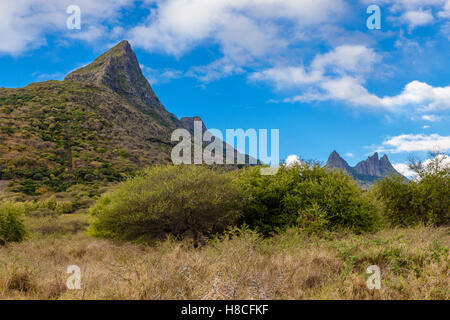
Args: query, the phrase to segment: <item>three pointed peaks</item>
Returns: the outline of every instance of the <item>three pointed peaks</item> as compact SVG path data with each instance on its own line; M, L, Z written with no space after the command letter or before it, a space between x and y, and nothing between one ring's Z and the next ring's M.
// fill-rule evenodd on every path
M350 167L344 159L334 150L330 155L327 163L327 167L334 168L344 169L348 172L352 172L357 175L364 176L377 177L381 177L387 175L391 173L398 174L398 173L392 165L386 154L379 160L379 154L376 152L365 160L360 162L354 167Z

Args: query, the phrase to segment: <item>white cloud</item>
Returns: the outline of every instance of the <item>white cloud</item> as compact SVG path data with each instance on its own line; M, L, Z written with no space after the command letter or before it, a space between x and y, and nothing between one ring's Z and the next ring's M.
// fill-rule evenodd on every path
M429 166L432 162L434 160L439 160L436 162L440 165L437 166L442 169L450 166L450 157L444 154L440 154L442 155L437 155L434 159L432 158L427 159L423 161L423 165L425 168ZM410 167L408 163L395 163L397 164L393 164L393 167L400 173L406 177L410 178L412 179L417 177L417 173L414 170L410 169Z
M390 5L389 10L392 12L396 12L406 10L410 10L422 8L427 6L431 6L442 7L446 0L378 0L377 3L385 5ZM368 3L373 3L373 0L363 0L362 2L367 4Z
M344 154L346 155L344 156L350 157L354 157L353 153L349 152L348 152Z
M436 110L450 110L450 86L442 87L433 87L424 82L414 81L408 83L399 95L380 97L369 92L364 86L365 81L364 77L367 72L371 70L373 65L382 59L373 49L362 46L340 46L328 53L316 55L309 68L302 65L274 67L251 74L250 79L256 81L267 81L274 84L279 89L290 89L295 88L303 93L283 100L287 102L305 102L331 100L342 101L349 104L362 107L369 107L394 111L406 107L410 107L420 113Z
M428 129L431 127L429 125L426 125L422 126L422 129Z
M324 72L328 68L337 73L341 73L350 72L354 73L363 72L370 72L374 63L380 60L380 57L372 49L362 45L343 45L337 47L332 51L325 54L318 54L315 58L312 64L312 69L315 70Z
M409 165L406 163L396 163L391 165L393 165L393 166L399 173L408 178L413 178L417 175L414 171L410 169Z
M196 78L203 82L208 82L220 79L226 77L242 73L245 72L243 68L238 66L227 58L224 58L216 60L208 65L202 66L195 66L190 69L186 74L186 76Z
M280 89L300 86L300 85L317 83L323 79L323 75L319 72L315 71L316 72L309 73L305 70L303 66L288 66L286 67L276 67L253 73L250 77L251 80L260 81L269 81L273 83L276 87Z
M77 30L68 30L66 27L66 21L69 16L66 12L68 6L75 3L71 0L2 0L0 3L0 32L2 36L2 40L0 43L0 53L4 53L14 55L20 54L29 50L46 44L46 33L60 33L70 38L78 39L88 41L94 41L108 34L108 29L102 25L105 21L109 21L117 17L120 13L120 9L133 3L135 0L117 0L103 1L81 0L75 1L81 10L81 15L82 27L81 32Z
M434 17L431 11L432 10L418 10L416 11L408 11L403 14L401 18L403 20L408 24L411 29L412 29L419 26L424 26L433 23L434 19Z
M425 26L433 23L437 20L434 16L433 12L437 13L437 16L441 18L450 18L450 0L378 0L377 4L387 8L388 15L388 20L400 22L407 25L410 30L421 26ZM361 2L367 5L375 3L373 0L361 0Z
M445 36L449 41L450 39L450 21L446 23L445 23L442 25L440 30L444 37Z
M151 85L168 82L173 79L178 79L184 76L184 74L182 71L173 69L154 69L141 64L140 66L144 74L150 83Z
M201 81L208 81L222 77L217 72L220 65L227 66L224 76L241 72L241 68L260 60L266 60L287 49L294 39L298 40L298 34L307 29L322 23L329 23L342 15L345 8L345 0L318 0L314 1L300 0L213 0L168 0L155 2L150 15L145 23L141 24L130 30L129 37L134 46L140 47L152 52L160 52L180 57L200 45L206 44L218 47L223 57L216 58L217 62L192 70L192 75L197 75Z
M401 153L403 152L434 151L438 150L443 152L447 152L450 148L450 136L441 136L437 134L426 135L422 134L406 134L392 137L383 142L381 147L378 147L378 152Z
M374 104L370 100L376 99L376 97L371 97L368 93L359 83L357 78L361 78L362 74L366 73L370 71L374 63L381 59L372 49L359 45L353 46L345 45L336 47L334 50L324 54L317 54L313 60L311 66L308 70L303 66L287 66L275 67L258 72L253 73L250 77L251 80L258 81L267 81L273 83L278 89L291 88L303 88L307 85L312 85L312 90L306 94L296 96L292 98L285 99L286 102L308 101L332 99L343 100L347 100L357 103L365 103Z
M450 18L450 0L447 0L442 10L438 14L439 17L444 18Z
M439 116L431 114L432 115L423 115L422 118L423 120L431 122L436 122L441 120L442 118L443 117Z
M450 109L450 86L442 87L433 87L425 83L418 81L413 81L406 85L402 93L396 96L390 97L385 97L380 100L381 104L390 107L394 107L408 105L419 105L421 110L425 111L430 110L441 110Z
M285 163L285 165L289 167L297 164L301 164L301 162L300 158L296 155L290 155L286 158Z
M277 42L276 36L282 36L273 22L279 19L284 19L299 25L308 26L323 22L340 14L344 6L344 1L338 0L321 0L311 1L299 0L295 1L287 0L213 0L168 0L166 1L156 1L156 7L148 19L148 22L133 29L131 33L136 44L150 50L163 51L175 55L179 55L191 49L197 42L209 39L221 45L225 51L229 47L238 47L257 55L263 54L268 50L272 50L273 46L267 45L269 40Z

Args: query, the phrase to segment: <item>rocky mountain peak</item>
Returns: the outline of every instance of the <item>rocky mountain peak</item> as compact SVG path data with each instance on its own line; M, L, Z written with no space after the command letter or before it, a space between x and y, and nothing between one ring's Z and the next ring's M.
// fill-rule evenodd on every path
M364 161L359 162L355 167L354 169L356 173L363 175L374 176L381 176L382 174L381 170L380 165L379 157L377 152L375 152L372 156L368 157L368 159Z
M347 171L349 171L350 167L346 161L335 151L333 151L330 155L327 162L326 166L332 168L336 168L343 169Z
M346 161L340 157L340 155L334 150L330 155L326 165L329 168L335 168L339 169L344 170L356 179L360 184L365 186L369 185L375 181L380 179L391 174L402 175L397 172L388 159L387 155L383 155L383 157L379 160L379 154L376 152L365 160L360 162L354 167L350 167Z
M388 155L384 155L380 160L380 167L382 172L396 173L397 172L390 162L387 156Z
M106 86L127 99L135 105L143 105L161 110L164 108L146 79L143 74L135 54L132 49L128 41L124 40L97 58L90 64L71 73L64 79L66 80Z

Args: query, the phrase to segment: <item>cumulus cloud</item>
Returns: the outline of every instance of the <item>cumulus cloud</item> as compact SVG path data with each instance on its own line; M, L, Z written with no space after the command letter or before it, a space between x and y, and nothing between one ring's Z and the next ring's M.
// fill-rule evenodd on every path
M450 136L443 136L436 134L424 135L426 134L406 134L392 137L383 142L381 146L377 148L377 152L397 153L408 152L422 152L438 150L443 152L447 152L450 148Z
M427 160L423 161L423 165L425 168L429 166L432 162L436 162L436 159L439 164L439 166L438 167L442 169L450 166L450 159L449 155L441 154L436 156L433 160L433 158L425 159ZM408 163L395 163L397 164L393 164L393 167L400 173L406 177L412 179L417 177L418 175L415 171L411 169Z
M431 11L432 10L418 10L416 11L408 11L404 13L401 17L402 21L403 20L409 25L410 29L415 29L413 28L420 26L424 26L433 23L434 19L434 17Z
M133 0L119 0L101 1L79 0L75 3L81 8L82 23L82 27L81 31L69 30L66 27L66 21L69 16L66 12L68 6L74 4L72 0L17 0L13 1L0 1L0 32L2 36L2 40L0 43L0 53L15 55L19 54L46 44L46 33L61 33L70 38L78 39L86 41L94 41L105 36L108 32L108 28L104 26L104 22L118 17L121 8L125 7L133 3Z
M289 89L296 88L303 93L283 100L286 102L305 102L331 100L341 101L355 106L366 107L395 111L404 107L411 107L418 112L424 112L436 110L450 110L450 86L442 87L434 87L419 81L412 81L405 86L402 92L397 95L381 97L371 93L365 88L365 74L370 71L375 63L382 59L373 49L362 46L339 46L328 53L316 55L309 68L303 65L274 67L251 74L250 79L257 81L266 81L272 83L279 89Z
M285 163L285 165L289 167L297 164L301 164L301 161L298 155L290 155L286 158Z
M440 30L444 37L446 37L449 41L450 39L450 21L442 25Z
M152 85L162 83L166 83L174 79L178 79L184 76L183 72L179 70L166 68L167 69L155 69L141 64L140 66L144 74L150 83Z
M414 178L417 174L411 169L407 163L396 163L391 165L393 165L393 166L399 173L408 178Z
M450 0L378 0L377 4L387 7L389 16L388 17L390 20L397 21L408 26L409 29L411 30L417 27L425 26L436 22L437 18L435 17L444 18L450 18ZM373 4L373 0L361 0L361 2L367 5Z
M225 66L225 76L241 72L241 68L261 59L267 59L286 49L292 43L292 39L299 33L318 24L332 21L344 12L345 0L318 0L314 1L268 0L168 0L152 2L152 12L146 21L130 30L129 37L133 45L152 52L159 52L180 57L200 45L216 46L222 54L218 61L205 66L197 66L190 75L198 75L200 80L209 81L220 77L217 72L218 67Z
M239 0L235 1L223 0L168 0L166 1L156 1L156 7L146 23L136 27L131 32L134 42L138 45L151 50L163 50L168 53L177 55L189 50L200 41L210 39L221 45L224 50L245 50L257 55L264 54L272 46L267 46L268 42L277 41L276 36L281 36L275 24L275 20L282 19L306 26L323 22L339 14L345 4L343 0L292 1L288 0Z
M354 157L353 153L349 152L348 152L344 154L346 155L344 156L350 157Z
M442 118L443 117L439 116L431 114L432 115L423 115L422 118L423 120L432 122L436 122L441 120Z
M356 77L363 73L369 72L375 62L380 60L380 57L371 49L361 45L349 46L351 45L337 46L335 49L325 54L317 54L308 69L304 65L292 66L279 66L253 73L249 78L257 81L268 81L272 83L280 89L285 88L298 87L309 84L315 84L319 86L328 87L332 92L334 86L345 87L354 87L352 78L345 76L351 74ZM329 75L337 75L339 80L335 80ZM311 99L319 99L319 97L310 96Z
M226 77L238 74L245 72L243 68L226 58L222 58L214 61L208 65L200 66L195 66L191 68L186 74L186 76L196 78L203 82L209 82L217 80Z
M444 18L450 18L450 0L446 0L445 4L442 10L438 14L439 17Z

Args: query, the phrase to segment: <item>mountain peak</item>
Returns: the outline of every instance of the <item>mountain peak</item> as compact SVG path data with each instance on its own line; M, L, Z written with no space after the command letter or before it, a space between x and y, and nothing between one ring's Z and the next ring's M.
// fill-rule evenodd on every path
M334 150L330 155L330 157L336 157L336 156L340 157L340 156L336 150Z
M382 174L379 161L378 153L376 151L373 155L368 157L368 159L360 162L355 166L355 172L361 175L374 176L382 176Z
M374 159L378 159L379 157L378 152L375 152L372 156L368 157L372 159L373 158Z
M343 169L347 171L350 171L350 167L346 161L335 151L333 151L330 155L327 162L326 166L330 168L336 168Z
M97 58L90 64L70 73L65 80L106 86L127 99L135 105L139 105L159 109L164 109L147 80L144 76L141 69L136 56L131 47L128 41L124 40Z
M379 154L376 152L365 160L360 162L354 167L350 167L344 159L343 160L335 150L330 155L328 160L326 166L330 168L336 168L345 170L362 184L370 184L374 181L382 178L391 174L401 175L395 169L390 162L386 154L379 160Z

